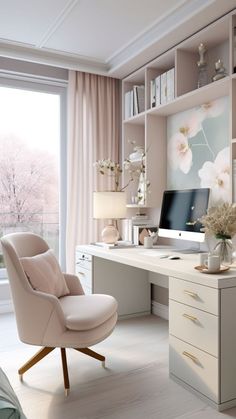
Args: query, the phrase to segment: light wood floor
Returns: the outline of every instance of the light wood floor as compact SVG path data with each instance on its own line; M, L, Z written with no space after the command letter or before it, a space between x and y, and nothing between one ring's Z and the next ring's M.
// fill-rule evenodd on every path
M168 322L153 316L149 316L120 321L112 335L108 339L96 346L96 350L107 357L107 368L103 369L99 362L75 351L67 350L71 389L68 399L64 397L62 372L60 354L59 350L53 352L38 364L25 374L23 383L18 380L17 370L38 348L23 344L18 340L14 316L13 314L0 315L0 365L7 375L22 405L24 411L28 419L174 419L224 419L236 417L236 407L220 414L168 378Z

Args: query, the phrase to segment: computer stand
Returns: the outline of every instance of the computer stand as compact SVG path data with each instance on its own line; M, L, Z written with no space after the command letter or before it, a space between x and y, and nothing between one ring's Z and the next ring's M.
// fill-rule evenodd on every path
M196 246L192 246L191 248L191 246L188 248L180 249L182 248L176 248L174 251L178 253L189 254L204 253L207 251L201 250L200 245L199 241L198 243L197 241Z

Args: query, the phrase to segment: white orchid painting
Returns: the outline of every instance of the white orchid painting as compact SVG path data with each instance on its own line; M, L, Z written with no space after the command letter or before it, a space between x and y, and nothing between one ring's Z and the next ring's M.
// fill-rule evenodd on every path
M167 117L167 136L168 140L167 151L168 158L167 185L168 189L182 189L203 187L207 187L211 188L211 198L212 204L216 204L220 202L228 202L230 198L230 162L229 139L229 106L228 97L224 97L201 105L196 108Z

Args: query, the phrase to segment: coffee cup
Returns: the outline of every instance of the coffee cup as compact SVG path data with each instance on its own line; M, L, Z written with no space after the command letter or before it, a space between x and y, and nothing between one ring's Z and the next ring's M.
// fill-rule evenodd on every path
M147 248L148 249L153 247L153 237L149 236L145 236L144 239L144 248Z
M220 257L216 255L213 255L209 254L207 259L204 261L204 265L205 265L209 272L218 272L220 269Z
M208 258L208 253L200 253L199 256L199 264L200 266L204 266L205 262Z

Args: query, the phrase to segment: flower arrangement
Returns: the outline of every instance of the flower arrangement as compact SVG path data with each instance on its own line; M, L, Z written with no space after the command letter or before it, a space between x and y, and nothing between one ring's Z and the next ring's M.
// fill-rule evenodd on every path
M103 159L95 162L94 165L100 174L113 177L114 179L115 187L115 191L122 191L123 189L124 188L120 189L120 178L122 171L120 164L115 162L110 159Z
M135 153L139 153L139 159L135 160L136 161L132 160L132 154L126 159L124 161L122 165L109 159L104 159L96 161L94 165L99 173L103 175L114 177L115 191L122 191L126 189L135 179L140 181L142 175L143 188L145 191L149 188L150 184L149 180L144 179L145 169L145 162L146 154L143 150L141 146L136 146L136 141L129 141L130 144L134 145L133 152ZM121 175L123 170L127 170L129 175L127 183L122 187L120 186L121 180ZM144 193L141 186L139 184L137 194L138 204L144 199L143 195Z
M231 239L236 233L236 205L227 203L222 204L222 205L208 209L207 214L200 219L201 224L202 223L204 232L212 234L218 239L226 240L227 239Z

